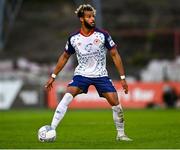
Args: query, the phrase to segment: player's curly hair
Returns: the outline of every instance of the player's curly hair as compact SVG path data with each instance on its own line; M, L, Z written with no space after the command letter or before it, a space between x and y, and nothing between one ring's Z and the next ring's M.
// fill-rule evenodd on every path
M96 10L89 4L85 4L81 5L76 9L75 14L78 16L76 17L80 17L79 18L84 16L84 12L87 11L93 11L94 15L96 15Z

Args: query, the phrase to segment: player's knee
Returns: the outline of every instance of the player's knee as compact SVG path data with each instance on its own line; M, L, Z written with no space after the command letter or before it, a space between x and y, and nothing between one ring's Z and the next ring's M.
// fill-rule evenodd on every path
M112 101L111 104L111 106L118 106L119 105L119 101Z
M83 92L78 88L70 87L68 87L66 91L66 93L69 93L74 97L79 94Z

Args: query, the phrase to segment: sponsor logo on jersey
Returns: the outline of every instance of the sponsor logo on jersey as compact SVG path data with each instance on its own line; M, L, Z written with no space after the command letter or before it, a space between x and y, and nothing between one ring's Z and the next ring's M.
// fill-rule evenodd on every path
M85 46L85 50L88 52L91 52L92 48L92 45L94 44L90 43Z

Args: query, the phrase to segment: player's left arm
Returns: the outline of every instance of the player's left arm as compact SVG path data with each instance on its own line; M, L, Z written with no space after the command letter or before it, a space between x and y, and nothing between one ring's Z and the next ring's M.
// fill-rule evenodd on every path
M121 57L116 48L117 47L115 47L111 49L110 52L110 56L111 56L116 67L119 73L121 81L121 83L125 93L126 95L128 92L128 87L127 83L125 79L125 73Z

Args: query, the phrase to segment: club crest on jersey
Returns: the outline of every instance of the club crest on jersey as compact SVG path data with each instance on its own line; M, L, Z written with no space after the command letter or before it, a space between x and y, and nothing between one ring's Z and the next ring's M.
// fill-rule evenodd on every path
M93 42L93 44L98 45L102 42L98 39L95 39Z

